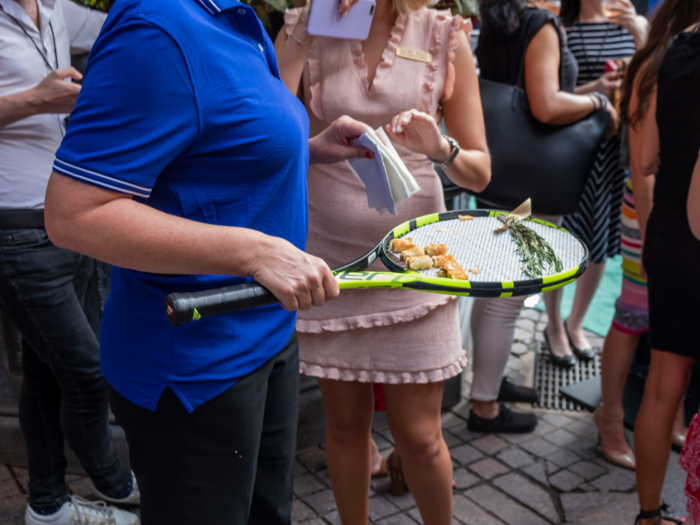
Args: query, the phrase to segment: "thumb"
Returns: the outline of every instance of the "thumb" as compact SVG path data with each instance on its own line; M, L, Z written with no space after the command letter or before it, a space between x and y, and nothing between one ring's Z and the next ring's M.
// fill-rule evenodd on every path
M67 67L65 68L61 68L54 70L53 74L54 73L58 79L62 80L68 78L76 80L81 80L83 77L83 75L73 67Z

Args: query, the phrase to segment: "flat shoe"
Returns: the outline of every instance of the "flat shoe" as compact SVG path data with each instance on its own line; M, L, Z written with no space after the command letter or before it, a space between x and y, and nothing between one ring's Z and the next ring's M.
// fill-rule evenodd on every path
M537 423L537 418L534 414L530 414L514 412L502 404L499 404L499 414L494 418L490 419L478 417L471 409L467 427L469 431L485 433L525 433L533 431Z
M574 355L558 356L553 353L551 343L550 343L547 331L547 327L543 330L544 337L549 349L549 359L554 365L563 367L568 368L573 367L576 363L576 358Z
M497 401L512 402L519 402L534 403L538 401L539 397L539 392L535 389L513 384L506 376L502 380L498 396Z

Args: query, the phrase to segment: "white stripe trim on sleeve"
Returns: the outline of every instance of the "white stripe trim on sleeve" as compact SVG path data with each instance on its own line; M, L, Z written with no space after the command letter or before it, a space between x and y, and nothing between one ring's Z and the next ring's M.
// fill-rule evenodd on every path
M123 181L119 179L105 175L101 173L85 169L62 160L55 156L54 166L56 162L64 165L74 169L85 173L103 178L109 181L127 186L150 193L151 188L146 187Z
M88 177L75 173L60 166L57 166L54 162L53 170L64 175L91 183L98 186L102 187L121 193L129 194L144 198L150 198L150 191L144 192L140 192L121 187L116 186Z

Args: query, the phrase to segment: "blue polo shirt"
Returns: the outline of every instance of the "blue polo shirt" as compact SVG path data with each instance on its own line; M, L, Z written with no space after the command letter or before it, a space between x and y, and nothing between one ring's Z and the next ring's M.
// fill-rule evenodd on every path
M204 223L247 228L285 239L304 250L307 231L308 116L302 104L291 94L280 79L272 44L251 7L232 0L120 0L115 4L90 55L84 84L53 167L57 173L115 192L132 195L135 200L169 214ZM153 411L164 389L169 385L190 412L232 386L242 376L255 370L283 348L294 330L295 314L274 306L206 318L177 328L170 325L164 314L164 297L171 292L190 292L247 282L245 277L218 275L159 275L115 267L101 330L101 358L104 377L124 398Z

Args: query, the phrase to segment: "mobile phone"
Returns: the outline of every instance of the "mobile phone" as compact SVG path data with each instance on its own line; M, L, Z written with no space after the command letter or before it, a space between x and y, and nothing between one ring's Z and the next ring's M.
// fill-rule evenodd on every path
M376 5L375 0L361 0L349 10L346 16L342 17L338 11L339 0L312 0L306 31L309 35L352 40L365 40L368 36Z

